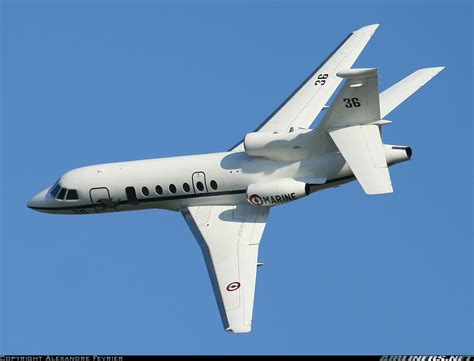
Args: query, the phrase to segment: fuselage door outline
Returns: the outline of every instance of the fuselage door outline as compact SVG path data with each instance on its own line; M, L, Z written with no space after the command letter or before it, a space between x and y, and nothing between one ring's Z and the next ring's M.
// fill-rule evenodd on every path
M102 204L106 204L111 201L110 193L107 187L97 187L95 188L91 188L89 192L90 197L92 205ZM98 213L104 210L100 206L98 207L96 206L95 208Z

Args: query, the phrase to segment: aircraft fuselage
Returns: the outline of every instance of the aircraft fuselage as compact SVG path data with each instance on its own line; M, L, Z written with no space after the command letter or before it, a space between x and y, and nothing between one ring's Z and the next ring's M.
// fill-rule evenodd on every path
M298 161L274 161L259 157L252 157L243 152L225 152L206 154L101 164L74 169L63 175L57 183L60 190L53 196L52 191L55 185L49 187L38 194L28 202L28 207L41 212L60 214L90 214L158 208L178 211L186 206L211 205L248 204L246 193L249 184L262 183L285 179L293 179L312 184L314 179L326 179L325 184L313 185L310 193L354 180L352 172L339 152L333 152ZM407 159L404 151L393 150L391 146L386 146L386 156L389 164ZM273 198L275 205L294 199L294 194L276 194ZM78 199L67 199L69 190L76 190ZM64 187L63 199L57 199Z

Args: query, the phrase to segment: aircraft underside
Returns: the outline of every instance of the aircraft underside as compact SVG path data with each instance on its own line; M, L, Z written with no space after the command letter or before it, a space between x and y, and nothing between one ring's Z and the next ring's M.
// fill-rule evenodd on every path
M393 187L388 166L409 160L413 152L409 146L384 144L382 134L386 125L391 123L386 116L441 71L443 67L420 69L383 92L379 91L378 68L351 68L379 26L374 24L353 31L330 55L263 124L227 152L94 165L69 171L51 186L39 193L27 203L31 209L47 213L84 215L159 208L181 212L188 225L201 247L225 330L236 333L251 332L258 261L259 245L272 207L301 199L319 191L357 180L364 192L371 195L392 193ZM322 111L326 112L315 128L309 128ZM331 104L327 104L342 82L336 97Z

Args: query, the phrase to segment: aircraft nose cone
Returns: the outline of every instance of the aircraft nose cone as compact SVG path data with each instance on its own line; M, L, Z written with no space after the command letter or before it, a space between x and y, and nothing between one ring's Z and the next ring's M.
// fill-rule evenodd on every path
M37 194L27 202L27 207L31 208L32 209L37 209L43 207L45 207L45 205L47 201L46 196L49 189L50 188L48 188Z

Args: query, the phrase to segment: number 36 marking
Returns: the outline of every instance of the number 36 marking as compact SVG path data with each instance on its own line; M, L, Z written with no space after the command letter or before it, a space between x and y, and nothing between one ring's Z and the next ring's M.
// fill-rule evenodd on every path
M342 100L346 103L345 106L346 108L359 107L361 106L361 103L360 103L358 98L345 98Z
M324 80L328 78L328 74L319 74L317 78L319 80L316 80L315 85L321 85L321 86L325 84L326 80Z

